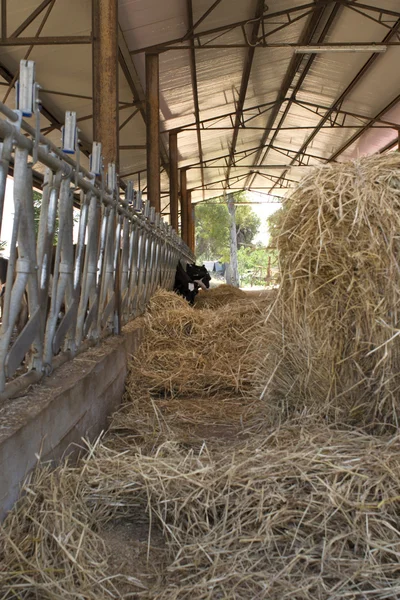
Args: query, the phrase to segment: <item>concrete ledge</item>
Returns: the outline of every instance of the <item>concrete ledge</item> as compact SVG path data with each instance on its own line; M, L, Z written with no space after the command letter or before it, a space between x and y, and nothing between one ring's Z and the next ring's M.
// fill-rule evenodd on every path
M64 456L79 452L82 437L93 440L106 428L109 415L117 409L121 402L127 373L127 359L138 349L143 333L140 318L125 326L121 336L108 338L98 346L90 349L63 365L42 383L35 386L22 397L6 401L0 405L0 523L18 498L21 484L29 473L37 465L39 455L41 460L57 462Z

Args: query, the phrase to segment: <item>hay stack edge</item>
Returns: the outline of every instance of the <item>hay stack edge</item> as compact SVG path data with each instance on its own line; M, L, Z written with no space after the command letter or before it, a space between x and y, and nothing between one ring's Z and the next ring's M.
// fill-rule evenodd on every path
M79 465L39 466L26 482L21 498L0 529L0 596L1 600L142 598L173 600L240 599L341 600L400 598L400 535L399 336L400 160L396 154L323 167L305 178L284 205L274 238L279 254L281 276L280 289L257 299L222 291L216 304L191 306L175 294L161 290L151 299L144 319L146 334L137 355L133 356L123 408L113 416L108 433L88 447ZM122 529L124 546L111 542ZM121 563L123 553L132 558Z

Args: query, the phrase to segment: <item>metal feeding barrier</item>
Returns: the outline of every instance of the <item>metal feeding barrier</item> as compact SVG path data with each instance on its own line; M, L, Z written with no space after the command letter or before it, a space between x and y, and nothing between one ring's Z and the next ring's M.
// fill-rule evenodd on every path
M109 334L119 334L123 325L143 311L147 302L158 286L172 288L178 260L194 261L194 255L176 233L147 202L143 203L140 191L134 189L133 182L129 181L124 192L120 187L114 163L103 168L100 143L93 142L89 171L80 164L79 139L75 112L66 112L61 149L40 134L40 115L39 86L35 81L35 63L21 60L19 81L17 87L17 108L15 112L0 102L0 156L0 232L2 223L7 174L12 163L14 172L14 218L7 275L3 298L0 344L0 398L7 398L52 371L54 367ZM43 192L37 233L35 229L33 185L33 167L38 162L44 172ZM74 208L78 199L79 209L77 243L73 244ZM25 304L27 317L22 330L16 335L15 326ZM35 117L35 128L23 121L24 117ZM26 373L17 377L22 365Z

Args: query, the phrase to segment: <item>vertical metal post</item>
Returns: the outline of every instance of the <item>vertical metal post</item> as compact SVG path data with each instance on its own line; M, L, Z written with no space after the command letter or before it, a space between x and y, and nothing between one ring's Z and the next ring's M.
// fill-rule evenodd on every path
M93 64L93 140L102 143L102 148L105 164L114 163L118 166L118 47L118 0L92 0Z
M188 241L187 243L189 247L192 252L194 251L194 230L193 213L193 209L191 201L191 193L192 193L189 189L187 192L187 203L188 207L187 212L187 217L188 225L187 223L188 237Z
M160 154L159 131L159 59L158 54L146 54L146 121L147 143L147 196L150 203L158 213L161 211L160 198Z
M177 233L178 231L178 198L179 194L178 171L178 156L177 133L172 131L169 135L169 150L170 172L170 223Z
M181 201L181 236L184 241L187 245L189 240L188 223L188 205L187 182L187 169L180 169L180 179Z
M193 253L194 255L195 253L196 246L195 237L195 224L196 226L195 219L195 206L196 205L192 204L191 205L192 225L191 234L192 232L191 245L190 247Z

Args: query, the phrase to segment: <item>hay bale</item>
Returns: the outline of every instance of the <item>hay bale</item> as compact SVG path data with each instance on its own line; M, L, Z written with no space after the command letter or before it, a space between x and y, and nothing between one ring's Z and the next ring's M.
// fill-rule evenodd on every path
M194 306L199 309L208 308L212 309L235 302L239 299L242 299L246 297L246 293L242 290L231 285L223 284L208 290L200 290L195 299Z
M363 423L391 423L398 427L400 376L399 316L400 306L400 189L400 157L395 154L386 156L374 156L347 163L333 164L317 169L303 180L284 205L276 241L281 275L280 294L283 327L285 331L307 331L304 342L297 333L292 345L303 381L302 385L326 413L336 418L338 411L344 418ZM322 367L327 376L324 386L319 384L318 399L315 395L313 373Z

